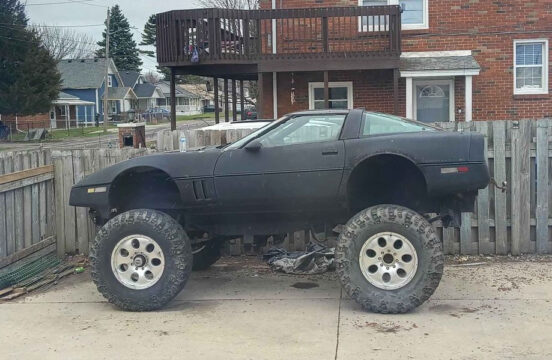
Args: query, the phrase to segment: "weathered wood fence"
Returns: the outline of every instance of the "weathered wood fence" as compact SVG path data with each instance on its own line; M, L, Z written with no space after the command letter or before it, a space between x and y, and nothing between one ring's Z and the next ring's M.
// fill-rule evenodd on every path
M551 157L552 123L549 119L536 121L502 121L441 124L447 131L476 131L485 135L487 143L487 154L491 174L499 184L506 180L509 189L504 193L492 186L480 191L476 203L475 214L462 214L462 227L443 229L439 223L435 223L438 233L443 237L446 254L491 254L552 253L552 193L550 184L552 177ZM96 229L89 219L87 209L70 207L68 203L71 186L87 175L117 162L155 152L147 149L133 150L96 149L92 150L9 152L0 153L0 267L29 255L55 251L60 255L67 253L88 253L89 244L95 235ZM158 135L158 151L171 151L180 149L180 137L185 136L188 148L210 145L217 145L235 141L253 131L245 129L231 130L195 130L172 133L168 131ZM308 240L309 232L300 232L287 239L285 245L297 250ZM239 241L230 246L230 253L237 254L244 251L244 243Z
M54 192L53 186L54 170L49 153L37 151L29 152L0 153L0 269L5 268L18 261L29 256L33 259L50 253L56 250L55 239L56 229L55 225Z

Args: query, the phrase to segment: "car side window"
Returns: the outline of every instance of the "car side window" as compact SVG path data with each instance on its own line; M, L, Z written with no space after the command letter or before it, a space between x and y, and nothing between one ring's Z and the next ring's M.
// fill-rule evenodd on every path
M396 116L384 114L367 112L363 115L362 126L362 136L365 136L381 134L402 133L412 132L435 131L435 129L429 126Z
M259 139L264 147L271 147L296 144L322 142L327 141L338 140L346 115L336 114L329 114L327 115L304 115L291 118Z

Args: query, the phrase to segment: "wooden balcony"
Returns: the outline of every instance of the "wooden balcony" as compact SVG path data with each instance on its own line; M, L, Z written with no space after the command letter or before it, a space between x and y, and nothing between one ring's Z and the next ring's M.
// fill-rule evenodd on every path
M157 15L157 54L159 65L171 67L177 72L202 75L221 76L244 74L255 75L259 72L286 71L314 71L397 68L401 51L401 11L399 6L375 6L371 7L344 7L260 10L205 9L171 11Z

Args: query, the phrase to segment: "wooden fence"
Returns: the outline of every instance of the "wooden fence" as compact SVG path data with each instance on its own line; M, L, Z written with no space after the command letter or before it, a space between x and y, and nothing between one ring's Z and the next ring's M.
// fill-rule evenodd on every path
M548 120L533 121L504 121L440 124L447 131L476 131L485 135L487 144L486 150L491 174L499 184L505 181L510 185L504 193L492 186L480 191L476 201L476 210L474 214L462 213L462 227L443 229L439 223L434 224L443 241L446 254L491 254L552 253L552 194L550 183L552 178L551 151L552 122ZM49 151L0 154L0 268L6 263L38 251L54 251L57 242L57 253L88 253L89 244L95 235L96 229L89 219L87 209L70 207L68 203L71 186L89 174L120 161L154 152L147 149L97 149L93 150ZM158 135L158 149L162 151L179 150L180 136L186 136L188 148L222 144L237 140L253 130L241 129L225 131L195 130L172 133L168 131ZM308 231L295 233L284 244L294 250L302 247L309 237ZM239 240L230 245L229 254L240 254L247 250L247 241Z
M54 169L48 152L33 151L29 152L8 152L0 153L0 269L5 268L18 261L29 256L34 259L38 256L47 255L55 250L55 239L56 229L55 224L54 191L53 187Z

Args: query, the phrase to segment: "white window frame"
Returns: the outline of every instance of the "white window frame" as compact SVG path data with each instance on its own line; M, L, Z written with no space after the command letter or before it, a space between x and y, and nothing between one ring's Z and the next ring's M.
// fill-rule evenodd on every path
M414 120L417 120L417 85L425 85L423 86L431 85L449 85L450 89L449 100L449 122L455 122L455 78L450 79L441 79L437 80L423 79L414 79L413 82L413 92L412 90L413 101L412 105L413 109L412 116Z
M113 87L112 75L108 75L107 79L108 81L108 87Z
M549 94L549 39L515 39L513 47L513 65L514 63L513 71L514 95L528 95ZM518 89L517 86L517 45L522 44L530 44L533 43L541 43L543 46L543 63L542 65L543 69L542 73L543 79L543 87L539 89L535 88L524 88ZM526 67L523 65L518 65L521 67ZM535 66L526 66L529 67L537 67Z
M347 97L348 109L353 109L353 84L350 80L349 82L328 82L328 88L343 87L347 87ZM314 101L315 103L314 94L314 89L320 88L324 89L324 82L309 82L309 109L314 111Z
M429 29L429 7L428 0L423 0L423 24L401 24L402 30L422 30ZM362 17L359 17L358 22L359 20L359 32L363 32L374 31L377 27L367 25L363 25L362 21ZM387 0L387 5L400 5L400 0ZM363 4L364 0L358 0L358 6L364 6ZM388 31L388 26L382 26L385 28L384 31Z

